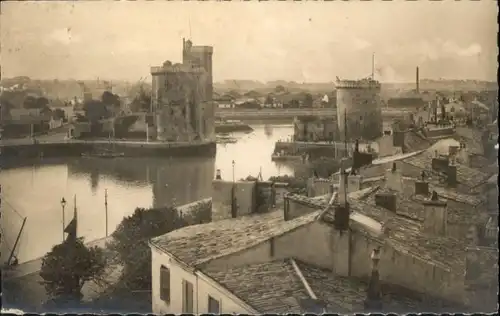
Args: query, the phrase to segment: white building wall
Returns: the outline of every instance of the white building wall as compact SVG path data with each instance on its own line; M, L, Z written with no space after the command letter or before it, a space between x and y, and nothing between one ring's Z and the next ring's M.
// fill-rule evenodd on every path
M230 297L229 293L221 288L218 288L216 282L205 276L201 277L186 270L166 254L158 251L152 247L152 312L155 314L163 314L167 313L182 314L182 281L185 280L193 284L193 313L196 314L208 313L208 295L219 301L221 313L243 313L250 314L254 312L245 308L244 304L240 304L234 297ZM170 303L163 301L160 297L160 269L162 265L170 269Z

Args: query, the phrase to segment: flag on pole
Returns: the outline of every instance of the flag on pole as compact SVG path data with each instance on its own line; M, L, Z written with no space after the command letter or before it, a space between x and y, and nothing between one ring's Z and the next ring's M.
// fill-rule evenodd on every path
M64 231L64 232L68 234L67 241L76 241L77 237L77 215L76 198L76 194L74 197L74 217L67 226Z

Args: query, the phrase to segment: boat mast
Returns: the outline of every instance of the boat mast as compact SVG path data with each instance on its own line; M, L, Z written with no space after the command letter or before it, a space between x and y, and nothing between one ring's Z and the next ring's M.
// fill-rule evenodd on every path
M346 157L348 156L348 152L347 137L347 112L345 109L344 114L344 139L345 153Z
M18 234L15 242L8 259L7 262L8 265L10 265L10 260L11 262L13 255L14 257L14 252L18 243L22 232L26 222L27 218L26 216L23 220L23 222Z

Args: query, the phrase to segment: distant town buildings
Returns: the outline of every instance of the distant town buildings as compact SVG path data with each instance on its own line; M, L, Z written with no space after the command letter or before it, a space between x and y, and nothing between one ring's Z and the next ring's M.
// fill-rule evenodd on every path
M314 142L323 141L329 141L329 142L337 140L338 130L337 117L335 117L300 116L295 118L294 123L294 141L310 141Z
M191 40L183 41L183 62L177 65L167 61L160 67L151 67L153 92L152 97L151 111L156 114L155 123L157 134L157 139L163 141L180 141L209 140L215 137L214 131L215 109L212 99L213 92L212 71L212 60L213 48L206 46L193 46Z

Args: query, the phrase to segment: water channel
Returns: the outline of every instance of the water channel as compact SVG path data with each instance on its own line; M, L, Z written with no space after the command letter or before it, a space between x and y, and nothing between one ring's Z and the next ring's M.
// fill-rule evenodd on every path
M63 196L67 202L64 211L64 217L66 225L73 217L75 195L78 214L78 235L89 241L104 237L106 233L105 208L105 190L108 196L108 234L112 232L124 217L130 215L136 207L158 207L168 205L180 205L211 196L211 182L217 169L221 169L222 177L229 180L233 177L232 161L234 160L234 175L236 179L244 178L249 175L256 176L261 172L265 180L274 175L293 175L293 168L272 162L271 156L276 140L286 140L293 132L292 125L257 125L251 134L235 133L238 143L218 145L216 159L184 158L169 159L151 158L129 158L105 159L89 158L25 161L0 171L0 182L2 186L1 221L2 236L1 251L1 262L6 261L13 246L24 217L28 218L15 252L20 263L41 257L63 238L63 208L60 202Z

